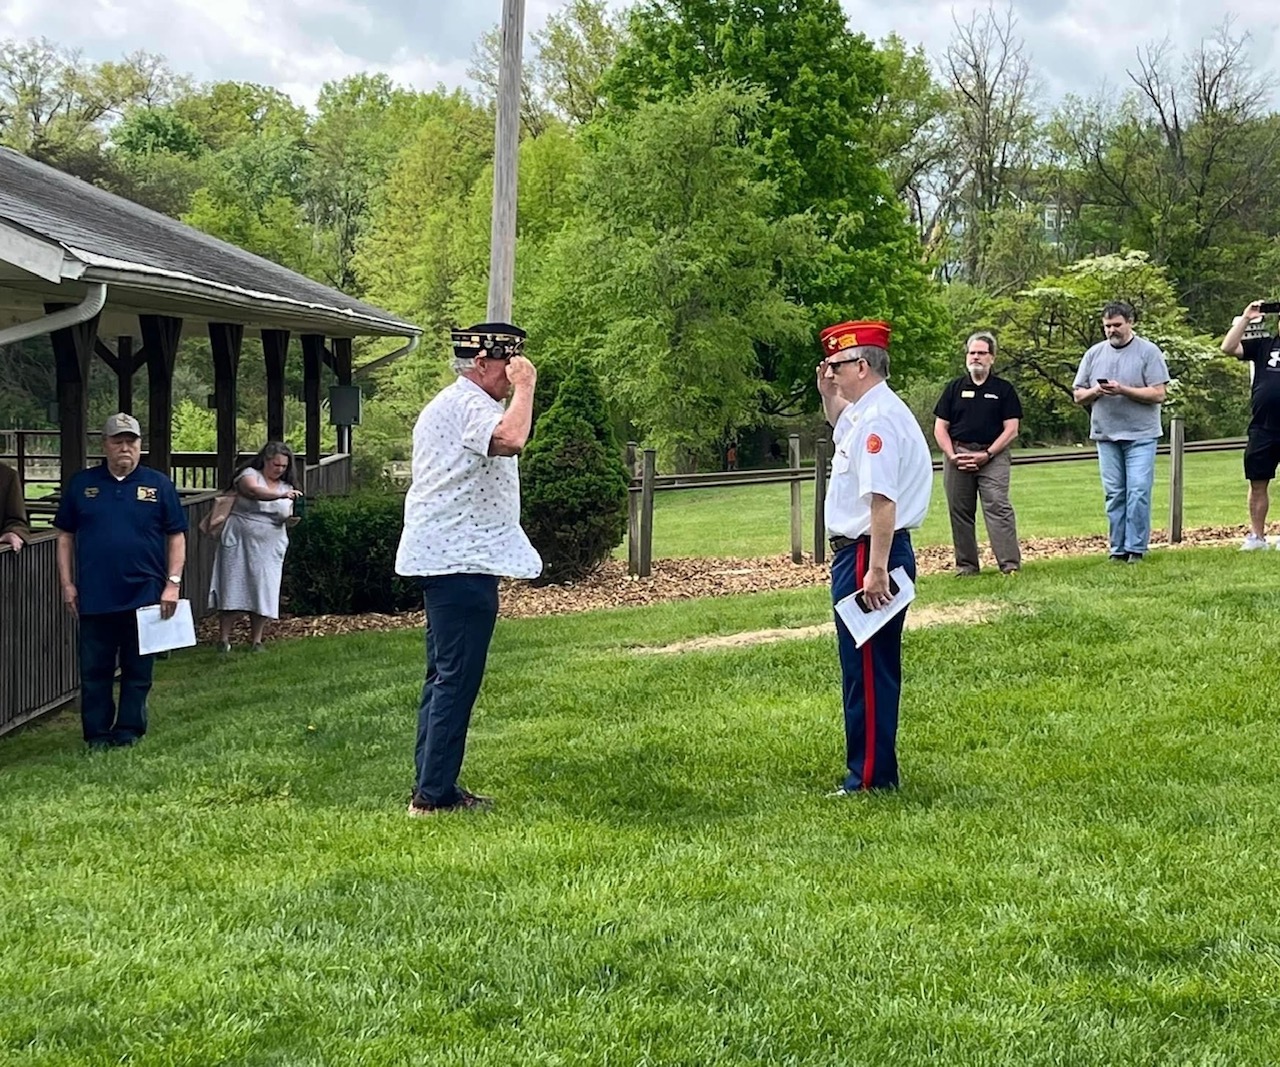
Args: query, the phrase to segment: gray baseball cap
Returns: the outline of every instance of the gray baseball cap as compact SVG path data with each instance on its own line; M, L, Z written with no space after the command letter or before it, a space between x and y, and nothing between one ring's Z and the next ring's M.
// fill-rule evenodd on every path
M132 415L121 412L112 415L105 421L102 432L104 437L111 437L126 434L131 434L138 437L142 437L139 423Z

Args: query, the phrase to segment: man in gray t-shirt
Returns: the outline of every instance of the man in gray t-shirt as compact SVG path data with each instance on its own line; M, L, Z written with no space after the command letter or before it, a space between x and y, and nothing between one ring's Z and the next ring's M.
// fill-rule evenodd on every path
M1118 301L1107 304L1102 315L1106 339L1090 348L1081 360L1074 383L1074 399L1078 404L1090 405L1091 439L1096 442L1109 526L1110 556L1113 562L1139 563L1148 549L1156 443L1162 434L1160 412L1170 374L1159 346L1133 333L1134 309L1127 303Z

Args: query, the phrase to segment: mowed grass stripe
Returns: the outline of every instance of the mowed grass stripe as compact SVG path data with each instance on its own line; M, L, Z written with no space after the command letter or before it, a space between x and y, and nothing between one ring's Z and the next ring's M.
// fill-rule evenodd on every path
M223 664L203 648L159 666L152 735L138 751L82 755L69 715L0 742L0 989L0 1059L13 1063L904 1064L1274 1063L1279 1053L1275 848L1279 775L1277 656L1268 643L1280 555L1204 549L1156 553L1141 567L1115 567L1097 558L1033 564L1019 580L925 578L920 601L943 610L978 596L1008 604L992 622L910 631L901 751L906 789L898 796L827 801L843 758L833 638L661 657L634 656L635 645L827 621L828 596L816 589L500 624L471 739L465 781L500 798L491 817L405 818L422 636L406 631L294 642Z

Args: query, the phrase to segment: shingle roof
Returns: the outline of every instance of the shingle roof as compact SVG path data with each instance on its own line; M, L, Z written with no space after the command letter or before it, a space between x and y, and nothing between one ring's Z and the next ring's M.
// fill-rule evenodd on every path
M419 328L391 314L144 207L5 148L0 148L0 218L61 245L69 256L86 265L83 280L107 280L136 289L169 290L176 286L206 302L223 299L242 308L247 301L290 308L296 313L307 314L309 309L334 330L349 322L349 333L411 336L420 333Z

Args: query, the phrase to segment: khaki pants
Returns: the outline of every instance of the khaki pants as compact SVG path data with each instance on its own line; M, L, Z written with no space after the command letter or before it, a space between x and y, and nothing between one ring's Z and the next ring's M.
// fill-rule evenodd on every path
M977 573L979 569L978 546L975 533L977 502L981 497L983 515L992 549L1002 571L1017 570L1022 564L1016 528L1016 517L1009 499L1011 460L1009 450L1003 450L976 472L962 471L949 462L944 462L943 483L948 503L957 572L962 573ZM982 446L957 444L959 450L980 451Z

